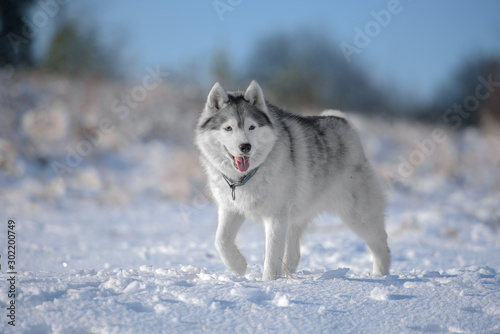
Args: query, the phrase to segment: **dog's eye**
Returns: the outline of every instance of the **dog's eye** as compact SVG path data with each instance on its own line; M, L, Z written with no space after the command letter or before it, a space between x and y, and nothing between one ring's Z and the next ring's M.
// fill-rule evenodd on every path
M252 124L249 128L249 130L254 130L255 128L254 124L253 126Z
M232 127L230 126L226 126L228 127L224 128L224 130L228 131L232 131Z

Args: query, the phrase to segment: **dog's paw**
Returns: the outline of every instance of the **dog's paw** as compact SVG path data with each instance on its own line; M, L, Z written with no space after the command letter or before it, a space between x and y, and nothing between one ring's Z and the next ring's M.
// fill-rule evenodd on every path
M245 276L247 269L247 265L246 260L243 260L243 262L239 263L238 264L231 267L230 270L232 273L239 277Z
M276 271L273 272L264 270L264 272L262 278L263 281L267 281L276 280L281 277L281 273L280 273Z

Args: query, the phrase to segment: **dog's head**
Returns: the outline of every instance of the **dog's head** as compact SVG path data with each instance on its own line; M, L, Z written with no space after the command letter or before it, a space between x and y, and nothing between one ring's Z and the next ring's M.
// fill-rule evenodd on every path
M220 171L228 175L244 174L261 165L264 161L273 147L276 140L272 118L269 113L261 88L256 81L252 81L245 92L226 92L219 83L215 83L208 96L207 101L198 121L196 143L200 151L209 162Z

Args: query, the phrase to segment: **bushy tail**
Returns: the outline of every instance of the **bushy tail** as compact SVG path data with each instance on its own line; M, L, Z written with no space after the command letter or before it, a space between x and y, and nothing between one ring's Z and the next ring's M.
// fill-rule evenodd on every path
M356 127L354 125L344 112L343 112L339 110L329 109L321 112L320 116L331 116L341 118L345 120L349 125L351 127L354 129L356 129Z
M321 112L321 116L333 116L345 119L347 120L346 114L338 110L328 109L330 110L325 110Z

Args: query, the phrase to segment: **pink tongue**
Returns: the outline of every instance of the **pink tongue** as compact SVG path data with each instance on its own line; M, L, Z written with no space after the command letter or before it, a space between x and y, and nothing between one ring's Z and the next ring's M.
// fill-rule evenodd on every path
M234 157L235 162L239 171L241 172L245 172L248 170L249 166L249 158L245 156L241 157Z

